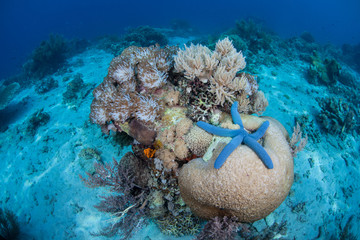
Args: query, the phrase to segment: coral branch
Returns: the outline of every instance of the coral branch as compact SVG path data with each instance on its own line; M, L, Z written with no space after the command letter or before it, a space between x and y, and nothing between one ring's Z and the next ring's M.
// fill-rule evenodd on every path
M299 152L306 146L308 139L307 133L303 139L302 135L302 131L301 131L299 123L297 123L293 130L293 133L290 140L290 145L292 152L293 157L295 157L297 154Z
M96 236L105 236L109 237L113 236L119 232L121 235L121 239L128 239L131 235L140 224L148 209L146 208L147 198L149 194L149 190L148 187L141 187L136 182L136 177L129 161L136 161L136 158L132 154L128 154L123 157L120 163L113 158L113 164L95 164L95 173L93 174L87 173L88 177L87 179L81 176L80 177L87 186L92 188L97 187L109 187L110 191L116 194L105 196L100 196L101 200L99 204L94 207L102 212L109 213L111 217L107 221L111 223L97 233L91 233Z

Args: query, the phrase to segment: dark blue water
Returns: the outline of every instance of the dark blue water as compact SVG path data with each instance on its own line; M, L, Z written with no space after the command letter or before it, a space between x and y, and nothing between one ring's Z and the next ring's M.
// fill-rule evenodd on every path
M47 39L50 33L59 33L68 38L85 38L90 39L100 35L111 34L122 34L125 28L130 26L149 25L155 27L168 27L172 19L182 19L187 21L201 32L211 32L232 27L236 20L252 17L261 21L268 27L283 37L290 37L308 31L320 42L328 42L339 45L346 43L355 44L360 42L360 0L341 1L337 0L325 0L315 1L311 0L297 1L291 0L257 1L217 1L213 0L201 1L188 0L178 1L133 1L101 0L71 1L67 0L57 1L40 0L34 1L26 0L12 1L0 0L0 50L1 54L0 63L0 79L16 73L24 62L26 58L41 41Z

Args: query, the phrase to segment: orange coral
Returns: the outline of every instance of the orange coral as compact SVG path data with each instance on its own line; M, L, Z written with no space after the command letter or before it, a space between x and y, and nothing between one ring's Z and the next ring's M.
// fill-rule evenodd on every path
M156 150L157 149L147 148L145 150L144 148L144 153L147 158L153 158L155 154Z

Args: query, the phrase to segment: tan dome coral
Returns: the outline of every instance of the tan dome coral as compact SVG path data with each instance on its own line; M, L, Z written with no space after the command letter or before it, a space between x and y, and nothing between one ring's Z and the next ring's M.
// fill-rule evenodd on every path
M180 120L178 124L177 122L176 129L176 135L177 137L181 137L187 133L193 125L193 122L188 118L184 118Z
M195 125L185 137L185 141L190 150L197 156L202 156L204 155L212 140L212 135L208 133L202 129Z
M193 160L182 167L179 177L179 183L181 195L186 203L194 213L201 217L208 219L212 218L216 216L233 215L243 222L251 222L265 217L273 211L283 202L287 195L293 182L293 159L288 141L279 127L279 123L270 118L270 125L263 138L263 144L265 149L271 158L274 166L273 169L266 168L255 152L245 145L241 145L235 149L227 159L223 166L219 169L214 169L214 161L226 143L219 143L215 149L212 158L207 162L200 158ZM257 129L265 120L256 116L242 115L242 120L245 128L252 131Z

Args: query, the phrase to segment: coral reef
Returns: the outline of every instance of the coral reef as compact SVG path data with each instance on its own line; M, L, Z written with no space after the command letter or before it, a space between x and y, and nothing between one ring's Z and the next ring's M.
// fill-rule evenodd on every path
M168 149L164 148L163 148L158 151L157 151L155 156L160 160L162 161L162 163L166 169L173 170L177 169L178 167L178 163L175 161L176 157L175 153Z
M172 51L169 47L162 49L158 46L154 46L146 48L141 48L132 46L124 50L121 55L113 59L110 65L107 77L104 80L93 92L94 98L91 107L90 119L101 126L106 129L110 125L114 125L119 130L126 130L125 126L121 127L119 126L134 118L136 122L131 121L129 126L132 127L131 122L137 127L144 124L144 128L152 129L154 122L161 114L163 107L159 100L161 93L155 92L166 83L167 76L171 63L170 55ZM133 128L133 131L126 131L140 142L142 141L132 134L140 132Z
M97 41L97 47L111 53L115 56L120 55L123 50L130 46L145 47L149 47L157 44L161 46L165 46L168 42L167 37L162 33L160 29L153 28L149 26L141 26L134 28L128 28L124 36L120 36L110 35L102 37Z
M229 217L225 216L223 217L215 217L208 221L199 235L198 234L196 240L229 240L234 239L235 235L240 224L237 220L236 217Z
M157 220L157 224L162 232L167 235L169 235L179 237L187 235L195 235L200 231L201 225L201 220L197 217L193 215L189 209L187 211L183 211L177 216L176 217L171 214L167 214L163 217Z
M41 42L40 46L35 49L31 57L28 61L24 66L25 71L29 76L34 77L41 78L49 74L56 72L61 65L65 62L66 57L66 53L68 50L67 41L60 35L50 35L49 39Z
M303 149L306 145L308 141L308 137L306 134L303 138L303 134L300 126L297 122L296 127L293 128L293 133L290 140L290 144L289 142L291 148L293 157L295 157L297 153L303 150Z
M25 133L30 136L34 136L36 133L38 128L47 124L48 123L50 119L50 115L47 113L42 110L44 109L41 109L31 115L28 119L27 122L25 129Z
M241 223L234 217L226 217L216 217L208 221L201 232L196 239L201 240L224 239L228 240L241 238L242 239L250 240L267 239L279 239L284 240L287 232L287 222L284 221L280 223L275 222L270 226L266 227L260 231L253 225L248 223Z
M189 133L185 135L185 141L191 152L197 156L202 156L204 155L212 140L212 135L208 133L202 129L197 126L195 126L190 129Z
M175 75L170 71L173 64L172 56L174 52L174 48L154 46L144 48L132 46L124 50L121 55L112 60L107 75L102 83L93 91L94 99L91 106L90 119L101 126L104 132L108 133L110 129L118 131L124 131L141 143L147 145L151 145L155 139L157 129L156 123L167 121L166 119L177 122L171 114L177 106L186 107L186 114L191 120L208 119L213 113L223 111L228 112L233 101L237 100L240 102L239 111L249 113L261 113L268 104L262 92L258 88L255 77L247 73L237 73L245 67L245 60L241 53L236 51L228 38L217 43L216 51L212 52L204 46L199 45L179 50L175 58L175 69L184 73L185 77L180 74ZM182 134L177 134L176 148L170 147L179 160L188 157ZM196 69L200 63L201 69Z
M176 236L193 235L197 233L201 226L199 218L194 215L181 199L177 178L176 169L165 164L176 164L177 169L177 163L173 161L169 163L158 158L157 157L149 158L143 154L141 145L133 145L133 150L136 156L148 162L150 167L151 177L147 183L147 185L150 189L150 193L148 199L148 216L153 219L163 233ZM162 148L161 143L157 148L156 154L166 152L173 155L175 159L175 155L167 149Z
M10 240L14 240L19 239L20 231L20 226L17 218L15 214L11 211L7 209L0 208L0 237L1 239Z
M340 75L340 71L341 67L338 62L333 59L328 59L322 60L319 55L315 51L311 57L311 62L310 66L308 70L308 78L310 83L317 85L321 84L326 85L330 85L336 83Z
M101 158L99 154L96 149L92 148L84 148L84 150L83 148L79 154L79 157L83 158L87 160L92 159L97 159L95 160L100 161Z
M178 168L178 162L183 162L188 160L186 160L193 152L188 151L193 147L188 143L192 140L186 140L189 139L187 134L193 126L193 122L188 118L185 117L180 119L176 124L166 129L164 129L158 132L157 140L163 144L157 153L156 157L161 160L166 168L174 170Z
M116 56L120 55L123 50L130 45L126 44L128 43L123 42L119 36L113 35L107 35L99 38L96 43L96 48L98 48L110 53L114 56Z
M208 40L208 45L212 50L218 38L223 39L221 38L228 37L232 41L235 48L239 51L241 50L247 57L247 71L255 73L258 66L262 64L268 66L276 66L281 65L282 59L278 57L278 49L276 49L278 42L278 38L270 31L263 26L263 24L255 19L248 19L236 22L235 27L216 37Z
M58 81L56 80L52 77L46 77L35 83L35 91L40 94L44 94L58 87Z
M74 75L74 79L67 84L66 90L63 94L63 102L68 105L72 107L74 109L78 108L77 107L86 96L88 96L93 88L93 86L88 84L85 84L82 78L81 74Z
M238 224L231 216L235 216L241 221L254 221L268 215L286 198L293 181L293 156L305 145L301 141L300 129L296 129L290 146L290 138L284 127L272 118L250 116L246 114L263 112L268 104L263 92L261 92L255 76L243 71L246 65L242 52L236 50L228 37L217 42L214 50L199 44L179 49L158 46L142 47L131 46L123 50L121 54L113 59L104 80L93 92L94 97L91 107L90 120L101 126L102 132L109 134L110 130L127 134L135 139L132 145L133 153L126 154L120 163L114 161L114 166L97 164L93 175L89 174L88 180L84 180L90 187L109 186L116 194L110 197L105 197L97 209L117 216L116 229L124 230L126 221L132 224L129 228L133 228L139 221L140 217L134 213L139 210L141 216L152 218L163 233L179 236L198 233L201 224L199 217L209 219L220 216L208 228L217 227L217 237L223 236L230 237ZM223 136L223 132L230 133L224 135L240 139L222 159L224 163L220 169L213 168L215 160L231 139L212 135L211 133ZM113 235L118 231L108 228L101 233L105 235ZM122 172L129 174L130 180L120 180L126 176ZM131 162L137 164L130 164L126 161L133 158L137 159ZM245 178L249 181L238 182L238 178ZM199 120L206 121L213 125L203 122L193 123ZM242 140L253 149L241 144ZM231 122L230 112L235 123Z
M214 141L208 150L210 157L199 158L191 161L182 167L179 174L179 183L181 195L185 202L195 214L203 218L210 219L217 216L227 216L231 215L235 216L242 222L251 222L262 218L268 215L280 205L286 197L293 182L293 158L291 149L287 138L284 134L284 130L278 127L279 123L271 118L267 117L270 124L262 140L263 147L269 155L273 163L273 169L266 168L257 155L251 149L244 145L237 147L227 159L223 166L219 169L214 169L214 164L215 160L222 149L228 142L226 138L222 141ZM253 116L245 115L241 115L243 126L248 130L252 132L259 128L266 120ZM246 181L238 181L238 179L246 179Z
M314 120L312 120L309 114L302 114L298 116L295 119L296 124L299 124L302 131L308 138L311 141L315 143L319 143L321 141L320 137L321 135L319 130Z
M83 148L78 155L79 161L79 165L80 165L82 169L91 174L94 174L95 172L94 163L97 162L101 161L101 159L100 155L96 149L92 148Z
M148 47L152 45L158 44L161 46L165 46L168 42L168 40L165 35L160 32L160 31L149 26L140 26L136 28L129 29L123 38L129 45L133 45L143 47Z
M261 91L258 91L258 85L254 76L244 72L238 73L246 67L245 59L241 52L237 52L232 43L228 38L217 42L214 52L202 45L191 45L183 50L178 51L174 59L175 63L175 71L183 73L187 81L179 83L186 86L186 93L187 97L184 101L195 108L190 110L192 112L199 112L208 110L217 107L225 107L228 111L230 105L235 101L240 101L239 111L246 113L258 113L264 111L268 104ZM202 114L207 116L211 113L203 112Z
M122 159L120 163L113 158L113 164L95 164L95 173L93 174L87 173L88 178L80 177L87 186L92 188L97 187L108 187L113 194L108 196L102 196L101 202L95 206L99 211L109 213L111 217L110 219L111 223L107 225L104 229L97 233L93 233L93 235L110 237L118 233L120 234L121 239L127 239L136 231L136 227L139 227L148 210L146 207L147 197L149 194L149 190L146 184L146 175L142 175L148 169L141 164L141 160L135 157L132 153L127 153ZM138 171L140 168L141 172Z
M234 30L233 31L236 35L240 36L247 42L248 48L253 54L257 54L260 51L266 51L271 49L271 45L274 38L273 34L268 30L265 29L261 24L257 22L253 19L247 19L249 20L244 20L237 22L236 21L236 26Z
M316 119L322 128L324 130L328 133L336 135L340 135L344 133L354 131L358 131L360 122L358 109L351 103L348 102L343 99L334 97L329 98L318 98L317 100L321 108L321 112L318 114Z

